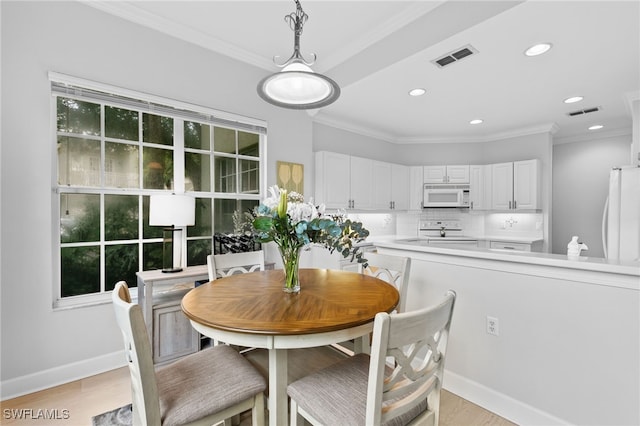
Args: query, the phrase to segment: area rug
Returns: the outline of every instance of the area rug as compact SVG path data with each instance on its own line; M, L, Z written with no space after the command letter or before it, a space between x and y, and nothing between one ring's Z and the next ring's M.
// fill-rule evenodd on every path
M92 426L128 426L132 425L132 405L130 404L111 411L106 412L93 417L92 420Z

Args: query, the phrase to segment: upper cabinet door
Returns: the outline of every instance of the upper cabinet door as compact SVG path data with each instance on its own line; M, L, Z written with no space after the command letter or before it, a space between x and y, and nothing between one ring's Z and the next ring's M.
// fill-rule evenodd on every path
M437 184L445 183L452 184L462 184L469 183L469 165L449 165L447 166L424 166L424 183Z
M536 159L524 161L517 161L513 163L514 206L512 207L517 210L533 210L541 208L540 185L540 161Z
M350 200L350 156L342 154L322 151L315 154L316 169L315 192L315 202L319 204L324 203L327 208L334 209L344 209L349 208Z
M395 210L409 210L409 201L410 197L409 192L409 167L403 165L393 164L391 166L391 184L392 188L391 192L392 202L392 208ZM421 182L417 185L421 188L422 186Z
M500 163L492 165L492 209L497 210L509 210L512 208L513 196L513 163L509 162L510 163Z
M409 203L408 210L421 210L423 201L423 186L424 182L423 173L423 166L409 166Z
M424 166L423 173L424 179L424 183L446 183L447 173L446 166Z
M492 206L491 203L491 165L469 165L470 175L470 209L475 210L490 210Z
M373 174L371 183L373 200L373 208L380 210L392 209L392 167L390 163L388 163L377 161L372 161L372 170Z
M446 167L447 183L454 184L470 183L470 170L469 165L448 165Z
M374 191L373 180L373 160L359 157L350 157L351 173L351 186L350 190L351 196L351 209L372 209L374 205L374 199L373 195Z

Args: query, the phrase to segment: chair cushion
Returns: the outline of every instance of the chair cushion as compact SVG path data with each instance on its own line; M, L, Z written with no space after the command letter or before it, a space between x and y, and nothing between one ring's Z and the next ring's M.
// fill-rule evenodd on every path
M245 358L229 346L219 345L188 356L159 369L156 373L158 386L161 416L163 425L177 425L190 422L220 411L252 397L266 389L266 381Z
M358 354L301 379L288 386L288 394L303 409L324 425L335 425L352 426L365 424L367 392L370 357L365 354ZM426 400L411 411L388 421L383 425L394 426L405 425L427 408Z

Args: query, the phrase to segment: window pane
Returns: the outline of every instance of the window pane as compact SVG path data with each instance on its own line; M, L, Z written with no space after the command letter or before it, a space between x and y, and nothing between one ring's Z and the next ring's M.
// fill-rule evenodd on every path
M71 137L58 137L58 184L63 185L93 187L100 187L100 166L101 162L100 141Z
M105 133L106 137L113 138L139 141L139 128L138 124L139 120L139 114L135 111L108 106L105 106Z
M163 243L145 243L143 246L143 270L148 270L163 269L162 255L163 257Z
M184 133L185 147L188 148L210 150L210 140L211 126L189 121L184 121Z
M196 198L195 211L195 225L187 227L187 237L202 236L212 236L212 228L211 199L207 198Z
M105 239L108 241L119 240L138 239L138 220L139 216L138 203L138 196L132 195L105 195Z
M90 247L73 247L61 248L61 291L62 297L72 296L100 292L100 249L95 245Z
M236 158L219 157L215 157L214 162L215 172L216 176L215 181L215 192L236 193Z
M197 154L186 152L185 155L185 190L190 191L204 191L209 192L211 189L210 156L208 155Z
M100 106L101 105L67 98L57 97L57 131L75 133L85 135L100 135Z
M143 239L159 238L163 238L163 227L157 226L149 226L149 204L150 196L143 196Z
M143 187L147 189L173 189L173 151L159 148L143 148L143 160L144 178Z
M254 209L261 203L257 200L240 200L238 201L239 205L239 211L243 213L250 213L254 211ZM247 220L249 220L248 217Z
M235 130L217 127L214 127L214 151L223 153L236 154Z
M259 191L259 161L245 160L239 160L240 168L240 193L253 193L257 194Z
M259 135L257 134L250 133L239 131L238 134L238 153L241 155L259 157Z
M120 143L105 142L105 186L121 188L139 188L139 148L135 145Z
M137 280L136 273L138 270L138 244L121 244L119 245L111 245L105 247L105 269L106 273L105 280L105 291L112 291L118 281L124 280L130 288L137 286Z
M100 241L100 196L96 194L68 194L64 193L60 195L60 223L61 243L85 242Z
M203 265L207 263L207 256L212 253L211 248L211 238L204 239L192 240L187 241L187 266L198 265Z
M143 113L143 141L146 142L171 146L173 145L173 119L168 117L161 116Z

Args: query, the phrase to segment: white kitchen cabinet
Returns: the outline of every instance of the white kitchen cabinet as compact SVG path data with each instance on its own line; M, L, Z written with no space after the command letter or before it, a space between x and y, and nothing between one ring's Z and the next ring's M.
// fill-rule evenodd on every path
M392 208L392 165L389 163L377 161L372 161L372 178L371 185L373 188L373 208L379 210L386 210Z
M351 157L348 155L323 151L315 153L315 201L319 204L324 203L327 208L334 209L345 209L350 207L351 193L350 185L351 179Z
M490 210L492 207L492 202L491 198L492 192L491 188L492 182L492 165L469 165L470 173L470 210Z
M469 183L469 165L446 165L444 166L424 166L423 175L424 173L424 183L439 183L460 184Z
M527 252L531 251L531 244L522 243L518 243L498 241L490 241L490 248L493 249L506 250L523 251L527 251Z
M409 189L410 191L409 182L409 167L397 164L391 164L391 201L393 210L409 210Z
M409 201L408 210L422 210L423 196L423 186L424 182L423 171L423 166L409 166Z
M536 159L531 160L519 161L509 163L492 164L492 189L491 193L492 201L492 209L497 210L535 210L541 208L540 199L540 162Z
M329 209L377 210L407 210L409 203L409 171L407 166L400 165L337 153L321 151L315 154L316 177L315 184L315 202L324 204ZM422 182L417 182L421 189Z
M350 204L349 208L354 209L374 209L374 194L375 188L373 182L373 160L369 159L350 156Z
M513 180L514 196L514 210L535 210L541 208L540 177L541 179L540 168L540 162L536 159L531 160L521 161L514 162L514 176Z
M492 169L492 209L497 210L512 210L513 194L513 165L512 161L507 163L500 163L491 165Z

